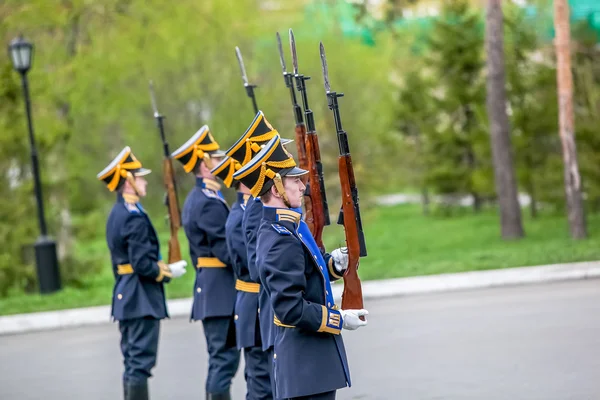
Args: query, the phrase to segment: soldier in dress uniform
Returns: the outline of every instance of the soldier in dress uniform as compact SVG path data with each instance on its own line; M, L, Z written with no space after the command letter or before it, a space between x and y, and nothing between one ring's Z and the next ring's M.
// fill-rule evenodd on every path
M162 261L157 234L148 216L139 202L140 198L145 196L147 183L144 176L150 173L135 157L129 147L125 147L113 161L101 172L97 175L98 179L104 181L111 192L117 192L117 200L110 213L106 228L106 237L111 256L112 265L115 281L113 292L111 313L113 320L118 320L121 337L121 349L124 359L123 387L125 400L145 400L149 398L147 381L156 362L160 323L161 319L168 317L163 284L185 274L186 261L180 261L167 265Z
M260 326L258 316L260 286L258 272L249 270L245 237L242 227L242 220L245 212L247 201L253 202L248 187L233 179L233 174L250 161L252 157L260 151L263 145L278 134L265 118L263 112L259 111L245 133L225 153L227 157L216 167L211 171L214 175L220 178L227 187L235 186L237 193L237 200L233 205L226 224L227 244L236 276L236 287L238 291L235 309L237 348L244 351L245 361L245 375L247 387L247 399L272 399L272 386L270 380L270 365L267 354L262 348ZM287 143L292 140L281 139Z
M298 231L301 214L293 209L300 208L305 187L301 177L308 172L297 167L294 160L281 144L279 138L275 137L245 166L234 174L234 179L238 179L249 188L252 195L260 198L263 205L263 216L257 236L257 264L262 282L269 297L274 314L272 322L276 325L273 364L277 399L334 399L336 390L350 385L350 377L345 350L341 334L342 329L354 330L367 324L359 318L368 315L367 310L340 310L333 299L328 268L321 254L310 245L305 235Z
M197 268L191 320L202 320L209 356L209 368L206 384L206 398L216 400L231 399L230 392L231 382L238 368L240 355L235 342L234 308L236 297L235 281L233 269L226 242L225 224L229 213L229 208L220 191L220 185L210 170L221 161L224 155L206 124L182 146L172 153L172 157L180 161L187 173L193 173L196 178L196 185L190 192L185 201L182 214L182 223L189 242L191 259Z
M257 281L260 281L260 276L256 262L256 242L258 230L263 214L263 205L259 196L252 197L248 200L246 210L243 217L242 226L246 237L246 241L248 256L248 264L251 276L257 276ZM274 316L267 291L261 286L259 301L260 326L263 349L268 354L269 366L273 390L276 388L273 382L273 369L272 365L275 336L275 327L273 323ZM328 266L329 274L329 279L333 281L341 278L348 265L348 260L346 248L335 249L331 254L327 253L321 254L319 249L306 223L300 218L298 232L304 235L305 241L312 248L315 253L319 253L319 257L324 264ZM281 138L281 143L284 147L292 141ZM295 208L293 209L302 215L302 207ZM259 129L262 133L266 128L260 129L261 124L258 124ZM273 129L269 123L268 128Z

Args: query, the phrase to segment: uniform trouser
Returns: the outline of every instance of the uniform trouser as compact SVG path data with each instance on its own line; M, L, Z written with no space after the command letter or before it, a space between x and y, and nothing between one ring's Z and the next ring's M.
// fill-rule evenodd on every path
M268 358L269 354L263 351L261 346L244 348L245 366L245 376L247 387L247 391L246 400L269 400L273 399L273 395L271 382L270 363Z
M329 392L328 392L317 394L306 396L292 398L286 400L335 400L336 396L336 391L331 391Z
M240 353L234 344L233 348L228 342L228 338L230 326L233 322L231 317L210 317L202 320L209 356L209 369L206 384L206 392L214 394L225 393L229 391L232 380L239 367Z
M135 384L145 384L151 375L151 370L156 364L160 325L160 320L150 317L144 317L119 321L119 327L121 335L121 349L124 359L124 366L123 381Z

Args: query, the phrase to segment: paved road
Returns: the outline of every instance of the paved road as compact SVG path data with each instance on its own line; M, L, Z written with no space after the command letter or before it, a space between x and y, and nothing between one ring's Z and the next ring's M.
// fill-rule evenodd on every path
M371 301L366 304L370 311L369 327L345 334L354 387L338 391L338 399L398 399L421 400L448 399L471 400L600 400L600 280L440 294ZM120 399L120 360L117 326L104 326L4 337L0 337L0 400L37 399L52 400L75 399L95 400ZM203 384L206 371L206 352L200 324L190 325L184 318L164 322L158 364L151 385L152 399L203 399ZM234 399L244 399L243 374L239 371L234 384Z

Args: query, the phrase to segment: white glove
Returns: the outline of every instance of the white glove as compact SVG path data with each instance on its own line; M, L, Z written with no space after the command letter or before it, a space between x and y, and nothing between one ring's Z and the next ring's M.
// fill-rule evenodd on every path
M348 251L347 247L342 247L337 249L336 249L331 252L331 256L333 260L335 269L342 274L347 270L348 266Z
M172 274L172 278L176 278L180 277L186 273L186 271L187 261L183 260L181 260L171 264L167 264Z
M366 317L363 322L359 317L368 315L368 311L364 309L356 310L350 309L352 310L340 310L340 314L342 315L343 321L343 329L351 330L355 330L362 326L366 326L367 324Z

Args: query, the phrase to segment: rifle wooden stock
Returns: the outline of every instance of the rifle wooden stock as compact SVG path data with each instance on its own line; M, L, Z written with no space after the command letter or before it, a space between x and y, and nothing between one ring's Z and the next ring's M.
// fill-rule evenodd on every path
M299 167L305 170L309 170L305 144L306 138L306 127L304 123L297 123L295 129L295 139L297 150L299 165ZM315 227L315 223L313 213L312 198L311 200L310 192L304 195L305 221L311 233L314 235Z
M321 181L319 172L320 160L320 155L317 134L306 134L305 145L309 175L308 180L310 187L310 197L312 220L313 227L311 232L319 248L324 251L324 245L322 239L323 230L326 223L326 219L324 206L323 193L321 189ZM306 221L310 228L307 212Z
M314 223L312 233L319 248L324 252L324 246L322 240L322 233L325 226L330 224L329 213L327 201L318 139L314 121L314 115L308 104L308 98L305 83L310 77L299 74L294 74L297 88L301 95L306 125L306 130L305 145L309 175L310 194L312 206L312 211ZM293 50L293 58L295 54Z
M342 296L342 309L363 309L363 300L361 282L357 273L361 251L360 240L360 233L355 202L352 193L355 186L355 181L351 157L348 153L339 157L339 173L341 186L342 202L342 209L344 217L344 224L346 243L348 250L348 268L343 277L344 283L344 288Z
M177 196L175 188L172 160L170 157L165 157L163 164L163 172L164 180L167 196L166 198L168 210L168 215L170 227L170 235L168 247L168 264L182 260L180 246L178 238L178 231L181 226L180 210L179 209Z
M306 127L304 123L296 124L295 131L295 138L298 156L299 163L299 167L303 169L308 170L308 161L306 151L305 143L306 131Z

